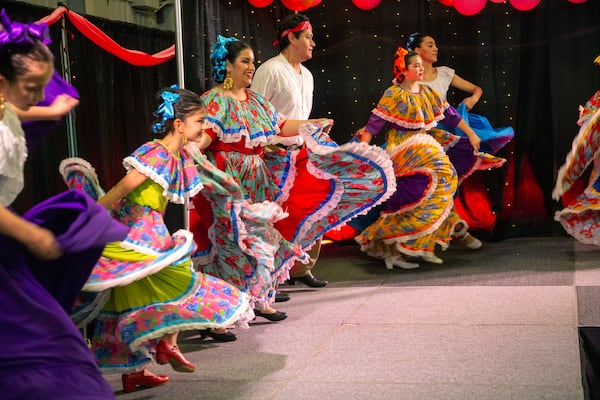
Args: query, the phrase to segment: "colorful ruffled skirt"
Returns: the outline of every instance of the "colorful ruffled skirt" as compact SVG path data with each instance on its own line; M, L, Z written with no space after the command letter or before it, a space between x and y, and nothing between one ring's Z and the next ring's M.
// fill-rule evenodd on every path
M256 303L272 303L276 285L289 277L289 270L297 260L308 261L307 252L324 233L343 224L387 199L396 190L392 164L387 154L382 149L362 143L350 143L339 146L315 124L303 124L299 130L306 144L304 149L291 151L279 148L268 149L262 154L246 154L235 152L208 153L209 159L231 177L242 190L229 198L208 197L203 193L193 199L195 211L190 213L191 230L199 247L197 255L202 271L218 276L250 294ZM229 215L215 213L214 210L230 209ZM210 207L220 202L230 203L229 206ZM198 159L199 168L206 162Z
M381 259L401 253L405 255L419 257L434 253L436 243L446 248L451 238L450 233L454 223L448 218L453 206L453 196L457 186L457 175L449 159L438 142L428 134L416 133L395 142L393 137L387 144L395 168L397 190L381 208L379 215L375 221L367 226L355 239L363 252Z
M467 137L458 135L439 128L432 128L425 133L432 137L442 146L443 152L447 156L455 170L458 179L457 184L459 185L468 177L478 170L485 170L502 166L507 161L503 158L499 157L483 152L475 153ZM447 212L448 222L450 227L449 236L461 235L468 230L468 223L463 219L459 215L453 206L451 210ZM371 210L368 214L355 219L348 224L358 232L362 232L373 223L379 216L383 209L381 206ZM390 153L395 152L408 133L403 133L396 135L388 135L388 140L384 146ZM445 249L451 238L445 239L438 238L436 242L445 243L442 247ZM420 249L415 252L420 255Z
M195 247L191 233L183 229L170 235L160 212L147 207L122 201L119 208L113 211L113 216L130 227L127 237L121 242L109 243L91 273L73 316L80 324L95 319L92 346L99 368L109 371L124 372L140 368L151 362L157 339L166 334L186 330L228 327L241 318L253 318L247 295L223 280L196 272L191 261L191 255ZM94 171L78 159L69 159L61 162L61 173L69 186L95 187L95 193L101 193Z
M571 236L584 243L600 246L600 90L586 103L586 113L590 115L582 124L577 136L574 138L571 150L567 156L565 163L559 170L556 184L552 195L556 201L574 186L574 184L592 164L592 170L587 187L575 200L562 210L556 212L555 218Z
M486 153L495 154L509 143L514 137L515 133L513 127L508 127L494 128L486 117L468 112L464 103L462 103L455 109L467 123L475 132L481 141L480 150ZM466 137L465 133L458 128L456 128L453 133L462 137ZM441 129L450 130L444 126L443 121L438 125Z

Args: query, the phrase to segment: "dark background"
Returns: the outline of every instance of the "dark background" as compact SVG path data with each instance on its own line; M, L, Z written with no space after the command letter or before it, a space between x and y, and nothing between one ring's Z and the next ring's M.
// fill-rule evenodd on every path
M398 45L404 45L409 34L418 31L435 36L439 49L439 65L447 65L455 69L458 75L482 87L484 94L473 111L487 117L496 127L513 126L516 138L499 153L508 160L503 168L474 175L463 188L463 204L475 217L486 210L477 208L470 191L481 191L493 218L492 224L470 224L489 240L526 235L563 235L562 228L553 221L553 212L563 206L550 198L556 174L577 132L578 105L583 104L600 86L600 68L592 63L600 53L600 0L590 0L582 4L573 4L565 0L543 0L533 11L517 11L508 3L488 3L483 11L474 16L464 16L434 0L384 0L374 10L360 10L349 0L323 0L320 5L304 12L312 21L317 47L312 60L305 63L315 77L314 117L330 117L336 121L331 135L339 144L348 141L355 130L365 123L371 110L392 79L391 66L393 53ZM96 166L102 185L107 189L123 175L121 159L150 137L149 128L156 90L177 81L175 59L156 67L134 67L101 50L66 22L74 87L81 93L81 103L76 111L77 154ZM236 37L251 44L259 63L276 54L272 42L277 21L290 12L277 0L266 8L254 8L245 0L211 1L182 0L185 87L200 92L213 86L208 59L211 45L219 34ZM63 125L31 152L27 165L26 188L15 207L21 211L64 188L57 171L59 161L67 156L67 141ZM85 16L123 47L154 53L169 47L175 40L174 33ZM11 19L25 22L34 21L49 14L52 10L12 1L2 1ZM59 54L60 22L51 26L54 54ZM466 94L449 93L449 100L456 105ZM172 220L176 225L181 219L176 214Z

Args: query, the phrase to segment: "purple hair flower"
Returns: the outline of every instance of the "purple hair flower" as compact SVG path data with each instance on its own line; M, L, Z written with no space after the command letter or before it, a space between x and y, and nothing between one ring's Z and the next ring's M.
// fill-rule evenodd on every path
M3 30L0 33L0 49L10 45L19 46L34 46L37 40L47 45L51 43L48 27L46 23L42 23L38 24L34 23L26 24L18 22L11 22L3 8L0 14L0 24Z

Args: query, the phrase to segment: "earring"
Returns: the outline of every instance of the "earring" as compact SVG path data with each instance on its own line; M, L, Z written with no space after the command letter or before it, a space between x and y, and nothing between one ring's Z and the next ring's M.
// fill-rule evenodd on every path
M181 133L183 140L184 145L187 145L188 143L188 139L182 131Z
M226 90L228 90L232 88L233 86L233 80L231 77L230 72L227 72L226 78L224 79L223 84L223 88Z
M5 99L3 94L1 92L0 94L0 120L2 120L4 116L5 108Z

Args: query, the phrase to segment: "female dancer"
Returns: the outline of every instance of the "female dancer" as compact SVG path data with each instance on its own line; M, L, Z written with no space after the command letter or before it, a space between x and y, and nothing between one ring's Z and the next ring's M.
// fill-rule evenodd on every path
M276 285L289 277L289 269L297 259L307 261L306 251L328 230L371 208L389 196L395 188L395 181L389 157L382 149L359 143L350 143L340 147L323 132L330 129L332 121L323 119L305 121L287 120L261 95L249 89L255 69L253 51L247 44L236 39L219 36L212 50L213 78L220 84L203 94L202 98L207 106L207 131L212 141L205 151L208 158L218 167L234 178L242 188L241 198L254 203L252 208L242 207L236 211L242 218L246 215L248 224L241 232L238 225L221 224L219 216L206 215L204 210L210 210L202 196L195 196L194 203L196 213L201 213L200 221L193 221L194 238L199 244L199 260L203 271L221 277L250 294L253 299L256 314L272 321L283 320L287 315L274 309L272 305ZM280 142L302 144L304 140L306 148L290 151L269 145ZM259 230L252 228L252 222L267 221L267 225ZM249 233L254 235L250 242L247 237ZM258 211L255 207L259 205L265 209Z
M157 121L152 125L153 133L165 135L142 145L123 161L128 174L105 194L97 185L97 179L91 166L81 159L66 159L61 164L61 173L70 186L83 185L95 191L100 198L97 202L111 211L114 217L132 228L124 241L107 245L84 288L88 292L102 292L74 311L78 320L84 323L96 316L92 345L99 367L108 371L139 370L122 376L124 391L135 391L138 385L155 386L165 383L169 377L155 375L143 367L152 361L150 353L154 351L154 340L160 339L155 349L157 363L162 364L170 363L175 370L181 372L194 372L195 366L184 357L177 347L177 337L179 330L219 328L227 327L242 317L253 318L246 295L224 281L211 276L194 272L190 256L195 247L190 231L180 230L170 235L163 219L168 202L181 203L204 188L201 177L185 145L195 140L202 149L208 142L204 132L205 106L197 95L189 91L174 87L162 89L156 96L160 104L156 112ZM206 173L222 173L214 168Z
M386 148L395 164L398 190L384 206L377 220L355 238L362 250L373 256L385 259L387 267L417 268L418 264L406 261L403 256L419 257L428 262L440 264L444 261L434 254L436 243L446 250L459 221L457 214L451 212L453 207L453 197L460 176L464 176L485 163L500 165L504 161L479 152L480 140L476 134L446 101L436 92L418 83L423 79L424 69L420 56L415 52L399 47L396 52L394 63L394 84L386 90L372 114L366 126L355 134L363 141L369 142L388 123L392 124L387 133ZM449 126L457 126L468 134L463 139L435 127L438 121L443 119Z
M27 155L26 139L15 109L27 110L43 98L44 88L52 75L54 58L47 46L50 42L46 25L24 24L10 21L3 9L0 15L0 302L0 341L11 348L0 353L0 391L2 399L115 399L112 390L99 371L92 355L79 331L70 319L69 314L78 294L107 242L124 239L128 228L110 218L101 206L83 192L73 190L53 197L39 204L20 217L7 207L12 203L23 187L23 168Z
M583 174L592 162L594 164L587 188L570 205L555 214L555 220L561 223L565 230L576 239L584 243L600 246L600 89L586 102L584 107L580 109L580 117L578 121L580 128L579 132L573 141L572 148L567 156L564 164L559 170L556 184L552 196L556 200L563 196ZM600 55L593 61L600 66Z
M477 104L483 93L480 87L458 76L452 68L445 66L434 66L438 59L438 49L434 38L430 35L414 33L409 36L406 49L412 50L421 56L425 70L423 79L420 83L428 86L438 92L442 97L447 98L447 93L450 87L456 88L471 95L464 98L457 108L457 111L481 139L481 149L486 152L494 154L505 146L514 136L513 127L493 128L485 117L467 112ZM462 131L458 128L454 133L465 136Z
M407 49L412 50L421 56L425 72L421 84L429 86L446 99L450 86L471 95L464 98L457 108L457 111L467 123L476 133L481 140L481 150L493 154L503 148L514 136L513 127L493 128L488 119L480 115L474 114L468 112L475 106L483 94L482 88L458 76L452 68L445 66L433 66L438 60L438 48L434 39L431 35L414 33L409 36L407 43ZM465 232L457 237L470 249L479 249L482 244L480 240L468 233L468 227L466 221L462 220L456 231ZM458 135L464 136L463 130L443 126L443 121L440 126Z

